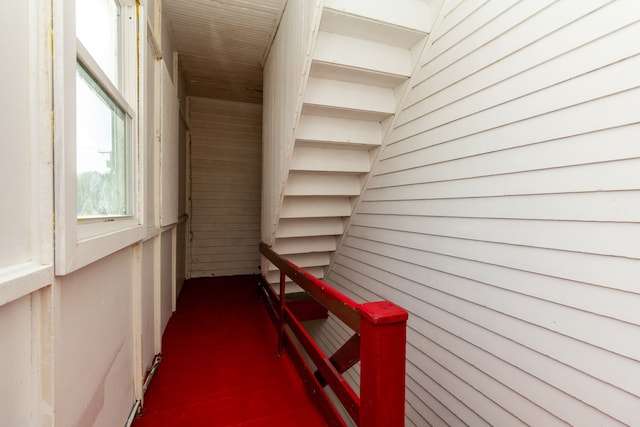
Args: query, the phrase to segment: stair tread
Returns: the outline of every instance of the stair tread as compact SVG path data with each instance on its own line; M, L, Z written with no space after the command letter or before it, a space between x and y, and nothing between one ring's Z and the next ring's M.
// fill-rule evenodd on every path
M284 257L299 267L306 269L312 267L325 266L329 264L330 260L330 252L317 252L313 253L291 254ZM270 263L269 270L277 270L277 267Z
M339 197L303 197L292 197L284 197L280 218L324 217L336 216L339 217L350 216L352 207L350 198L345 196Z
M284 255L313 252L321 252L326 251L330 252L336 250L336 240L335 236L311 236L313 237L299 238L280 238L276 239L273 245L273 250L284 256Z
M385 0L325 0L321 25L322 29L369 37L384 40L406 47L417 39L423 37L431 31L432 21L431 17L432 12L430 3L419 0L396 0L392 2Z
M286 293L304 292L304 289L299 286L288 277L286 277ZM274 271L270 271L266 276L267 282L271 284L278 284L280 280L280 274L278 269ZM305 268L306 271L314 276L319 279L322 279L324 276L324 267L311 267L307 269ZM276 293L279 293L279 289L275 287Z
M411 51L405 48L392 46L348 36L324 31L320 31L317 38L312 60L327 63L338 64L360 70L364 73L370 71L393 76L408 78L411 73Z
M290 165L290 170L295 171L308 171L329 172L352 173L368 173L370 169L370 159L368 151L339 148L308 146L300 146L296 145L293 152Z
M361 188L361 182L358 175L349 175L310 173L302 173L292 172L289 176L285 190L285 196L356 196L360 194Z
M370 120L379 123L391 116L392 116L392 113L367 110L362 110L350 108L342 108L319 105L311 105L307 104L303 106L302 113L305 114L316 115L329 117L348 118L363 120Z
M348 82L310 77L308 81L304 97L303 114L315 114L346 118L365 119L380 121L395 113L395 95L392 89L371 86Z
M333 235L341 235L344 230L344 225L341 218L327 217L329 218L287 218L279 220L278 228L276 232L276 238L283 237L297 237L310 236Z
M300 141L332 142L342 144L356 144L378 146L381 144L381 127L378 122L322 116L307 115L303 114L300 119L297 130L296 139Z
M369 69L364 69L339 63L314 60L311 65L310 76L334 80L338 80L357 83L386 88L393 88L397 87L409 79L407 76L400 75L381 72Z

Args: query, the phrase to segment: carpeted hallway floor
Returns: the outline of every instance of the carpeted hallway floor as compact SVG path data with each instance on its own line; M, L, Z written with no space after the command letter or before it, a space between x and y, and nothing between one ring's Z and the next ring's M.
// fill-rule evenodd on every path
M191 279L185 283L177 304L177 311L168 323L163 339L163 359L146 393L143 415L134 421L134 427L168 426L298 426L311 427L327 425L305 391L302 382L286 353L279 359L276 354L277 338L275 329L257 292L255 277Z

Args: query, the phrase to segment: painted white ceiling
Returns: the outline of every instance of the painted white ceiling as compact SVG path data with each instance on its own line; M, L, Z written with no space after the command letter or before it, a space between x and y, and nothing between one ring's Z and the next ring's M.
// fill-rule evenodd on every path
M190 95L239 101L262 103L262 66L274 35L287 0L164 0L164 9L173 33L174 48L179 52L180 67L184 75L187 91Z

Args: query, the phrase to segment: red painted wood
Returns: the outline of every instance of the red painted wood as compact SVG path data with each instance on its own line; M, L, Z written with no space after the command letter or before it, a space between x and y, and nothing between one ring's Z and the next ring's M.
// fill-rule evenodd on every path
M312 320L328 319L328 310L314 300L313 299L303 300L295 300L291 301L287 296L287 305L298 320L302 322Z
M289 334L285 331L285 348L293 361L300 376L303 380L309 394L313 397L317 407L321 412L330 427L348 427L326 393L309 368L302 354L294 342Z
M298 347L289 334L285 330L284 339L285 348L290 355L295 366L299 374L303 380L308 393L313 397L315 402L330 427L347 427L341 416L332 402L317 379L312 372ZM279 304L276 304L278 297L270 286L263 277L259 286L264 297L268 312L275 326L279 325L278 314L278 310Z
M371 427L404 426L405 386L406 328L408 314L404 309L387 302L361 304L359 311L363 316L361 327L361 377L360 381L361 417L361 426Z
M405 384L406 330L408 315L406 311L390 302L384 301L357 304L332 288L327 284L279 256L262 242L259 251L264 255L285 274L296 282L320 303L356 332L355 336L348 340L334 356L334 361L327 357L300 324L287 306L283 292L280 300L286 322L317 368L316 378L319 385L327 382L357 425L367 427L399 426L404 425ZM360 397L356 395L340 374L357 362L358 346L361 365L360 380Z
M282 355L281 354L282 347L284 343L285 323L285 316L284 316L286 304L286 276L284 272L280 272L280 287L279 292L280 304L280 308L278 317L279 321L279 326L278 349L278 356Z
M354 334L351 338L344 343L330 358L332 363L340 373L343 373L360 361L360 334Z
M359 332L360 324L360 317L356 310L358 304L335 290L329 286L324 282L308 273L291 262L281 257L265 244L261 242L260 247L260 252L271 262L313 297L317 301L325 307L348 326L355 332Z
M334 392L344 407L357 425L360 415L360 399L344 378L336 369L328 358L302 326L292 315L289 309L285 307L285 314L287 323L304 349L312 360L323 377L331 387Z
M350 338L328 359L335 368L337 372L341 374L345 372L360 361L360 334L355 334ZM315 374L321 385L326 386L327 382L319 371L316 371Z
M362 318L370 323L377 325L402 322L408 320L408 312L396 305L388 301L381 301L377 302L371 302L358 305L357 309Z
M296 318L287 305L281 303L287 299L281 297L282 293L277 297L269 284L263 279L263 286L270 298L279 298L278 308L284 310L284 317L278 318L279 314L275 314L278 326L284 321L289 326L299 342L318 369L319 375L313 377L318 384L318 388L325 385L320 382L321 377L332 389L353 420L357 423L360 415L360 405L359 398L330 360L315 342ZM270 302L269 306L275 307L276 304ZM285 332L284 336L288 336Z

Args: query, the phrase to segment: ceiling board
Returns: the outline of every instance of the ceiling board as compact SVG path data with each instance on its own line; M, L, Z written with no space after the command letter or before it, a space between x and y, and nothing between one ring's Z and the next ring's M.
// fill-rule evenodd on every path
M174 45L180 56L180 65L189 95L209 97L236 101L262 103L262 65L279 23L286 0L164 0L164 7L171 29Z

